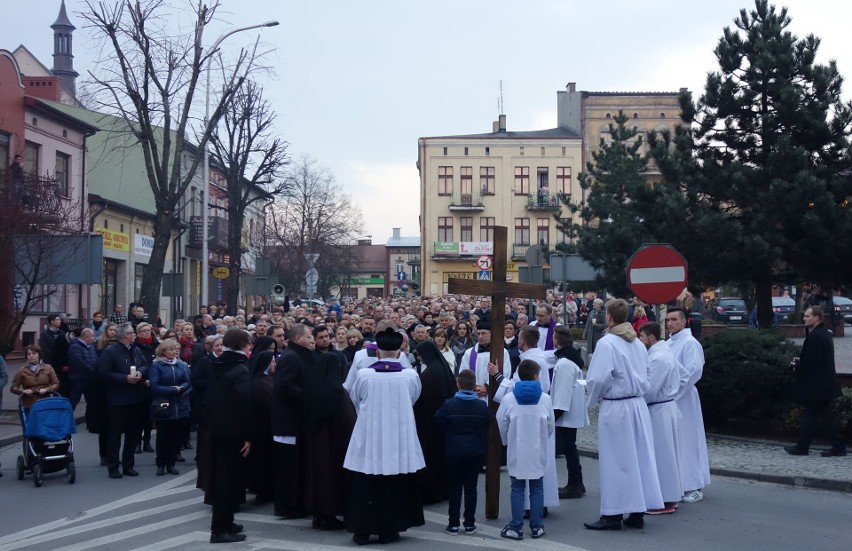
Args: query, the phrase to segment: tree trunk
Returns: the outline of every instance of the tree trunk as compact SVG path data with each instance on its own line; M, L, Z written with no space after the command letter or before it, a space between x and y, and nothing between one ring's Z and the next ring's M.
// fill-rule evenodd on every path
M758 310L758 325L761 330L765 329L767 330L772 329L774 320L774 314L772 306L772 285L770 277L761 277L755 284L755 303Z
M138 303L144 306L149 313L153 313L151 319L152 323L159 313L161 284L167 252L171 240L172 226L172 212L163 212L159 208L154 221L154 243L152 253L148 263L144 269L140 296L135 298Z
M241 249L243 220L244 216L243 212L237 206L236 198L229 205L228 237L229 273L227 291L225 298L228 315L235 316L238 306L240 286L242 253Z

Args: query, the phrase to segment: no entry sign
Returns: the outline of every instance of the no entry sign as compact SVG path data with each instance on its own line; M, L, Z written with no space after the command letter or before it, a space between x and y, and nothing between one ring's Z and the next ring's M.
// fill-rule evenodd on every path
M670 244L644 244L628 261L627 270L628 284L632 291L642 300L651 304L665 304L677 298L686 286L687 280L687 262Z

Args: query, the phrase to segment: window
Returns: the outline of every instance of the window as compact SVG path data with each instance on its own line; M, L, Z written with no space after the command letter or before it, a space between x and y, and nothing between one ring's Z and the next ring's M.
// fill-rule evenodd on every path
M406 272L405 271L405 264L401 262L397 262L396 265L396 272L397 274Z
M485 154L486 156L490 156L490 147L485 147Z
M134 298L137 298L141 296L142 281L143 277L144 270L145 264L135 263L134 270Z
M541 146L540 151L541 156L545 156L546 154L546 148Z
M467 156L468 156L469 152L469 148L468 147L464 147L464 155Z
M529 194L529 167L517 166L515 168L515 195L525 195Z
M448 152L448 148L447 147L443 147L443 155L446 156L447 156Z
M495 191L495 167L480 167L480 187L482 195L494 195Z
M524 156L525 152L525 150L523 146L520 146L520 155L523 156Z
M8 168L11 164L11 160L9 156L10 146L10 138L9 134L4 133L0 131L0 170L4 170Z
M57 152L56 155L54 174L56 180L57 190L58 194L65 197L70 197L69 173L70 167L70 156L63 153Z
M452 195L453 189L453 166L438 166L438 195Z
M543 245L549 245L549 218L537 218L537 243Z
M461 217L460 222L461 231L460 236L460 241L467 242L473 241L473 217Z
M561 149L561 153L563 157L564 156L566 155L566 147L563 146Z
M537 167L537 189L541 191L547 191L549 183L549 171L547 167Z
M530 245L530 222L529 218L515 218L515 245Z
M438 217L438 241L443 242L453 242L453 217Z
M39 161L40 145L28 141L25 143L24 154L24 171L27 173L38 174Z
M572 174L571 167L557 167L556 171L556 183L557 185L556 192L571 195L571 178Z
M462 204L472 205L473 201L472 192L473 192L472 175L472 167L468 166L464 166L460 168L460 182L461 200Z
M493 242L494 236L495 217L480 217L480 241L485 242Z

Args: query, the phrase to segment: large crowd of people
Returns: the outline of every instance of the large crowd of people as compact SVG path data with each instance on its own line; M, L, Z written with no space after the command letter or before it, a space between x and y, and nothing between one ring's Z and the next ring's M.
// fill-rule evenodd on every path
M665 322L671 339L664 341L651 309L639 301L603 300L589 293L582 298L553 296L532 306L523 301L510 301L506 307L503 343L492 342L490 299L446 296L394 300L371 298L324 305L296 304L225 315L226 308L204 307L191 319L176 319L170 327L149 323L141 306L133 305L128 319L118 307L109 317L98 311L88 326L64 332L61 318L50 316L40 343L27 348L27 362L14 377L11 391L25 396L26 406L55 389L66 394L75 406L85 397L87 429L98 434L101 463L111 479L139 475L134 462L137 453L156 453L156 476L177 475L182 452L193 448L190 435L194 431L199 487L212 508L211 543L242 541L247 537L233 515L250 494L256 503L271 503L273 514L285 518L311 517L315 530L349 530L358 544L395 542L406 529L424 524L423 505L448 501L448 534L476 533L477 481L485 460L487 426L496 421L504 445L511 484L511 519L500 535L523 540L525 518L532 538L543 538L546 513L563 499L581 499L586 492L576 442L577 431L589 425L588 406L600 403L601 518L585 525L592 530L644 526L644 514L674 513L678 502L698 502L710 478L700 407L695 387L703 366L701 347L684 329L685 313L671 308ZM564 486L557 482L556 455L565 456L569 476ZM573 343L578 331L586 336L587 357ZM504 347L502 364L492 362L491 351L497 343ZM488 413L488 399L500 402L496 420Z

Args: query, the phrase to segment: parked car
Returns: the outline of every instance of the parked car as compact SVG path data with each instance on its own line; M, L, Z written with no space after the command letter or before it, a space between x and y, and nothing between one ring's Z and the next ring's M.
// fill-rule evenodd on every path
M724 323L747 323L747 315L746 304L742 299L736 298L720 298L716 304L713 311L713 320Z
M778 296L776 297L772 297L772 307L774 315L774 321L776 324L781 323L789 323L789 315L795 311L795 300L789 297Z
M833 299L835 312L843 315L845 323L852 323L852 299L847 298L842 296L834 296Z

